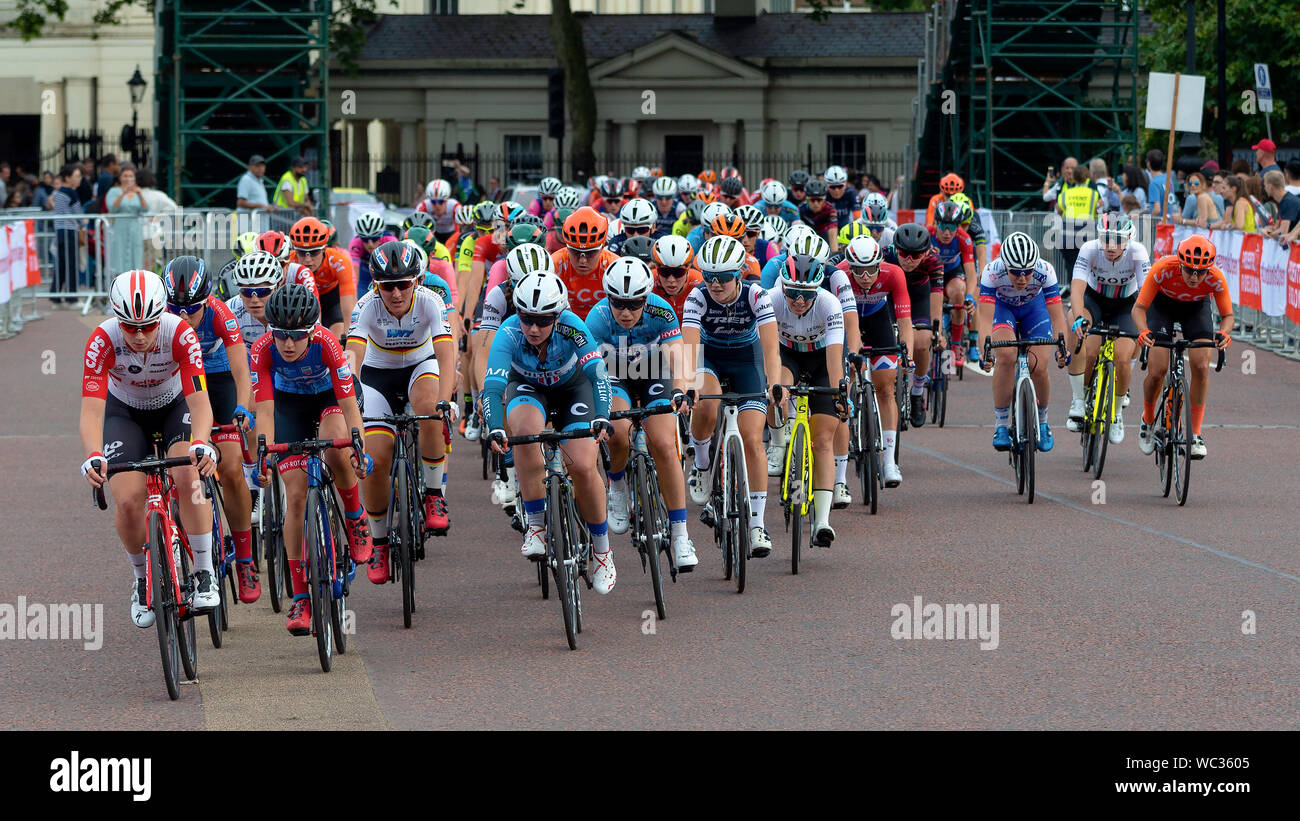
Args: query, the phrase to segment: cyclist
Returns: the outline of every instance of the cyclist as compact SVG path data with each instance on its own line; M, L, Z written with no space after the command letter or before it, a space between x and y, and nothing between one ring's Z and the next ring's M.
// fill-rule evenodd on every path
M548 176L543 178L539 183L537 196L527 207L528 213L541 217L550 213L555 208L555 197L564 186L560 179Z
M191 465L170 470L178 490L179 512L194 559L194 609L199 613L216 607L221 600L212 565L212 507L204 496L187 491L198 484L198 476L210 477L217 471L217 451L202 438L212 428L212 413L206 389L202 350L196 333L180 317L166 312L166 296L162 280L151 271L134 270L117 275L108 295L114 313L91 333L85 349L79 431L86 457L80 470L92 487L110 485L115 506L114 524L134 572L131 597L131 621L143 629L152 626L156 617L148 598L146 557L142 548L146 541L146 479L140 472L123 472L108 480L108 465L150 458L152 437L160 437L168 457L190 456Z
M766 393L770 384L773 401L785 402L785 391L780 386L779 344L770 297L756 282L741 281L747 255L738 240L720 235L704 243L696 259L705 283L695 288L686 299L681 320L685 351L700 351L698 374L694 376L705 394L719 393L721 380L730 380L730 390L737 393ZM744 445L749 490L751 550L758 559L769 555L772 541L764 524L767 480L764 468L762 439L767 401L750 399L739 406L738 422ZM690 497L696 504L706 504L709 498L708 475L712 437L720 400L706 400L698 402L691 416L691 442L694 449L694 462L689 481ZM688 358L685 377L690 381L692 361Z
M1041 258L1037 244L1024 232L1014 232L1003 243L1000 256L986 267L981 276L978 317L980 338L1005 341L1021 338L1057 337L1066 330L1056 274L1052 265ZM996 366L993 388L995 422L994 449L1008 451L1012 445L1009 428L1010 411L1017 374L1017 353L1015 348L1000 348L995 351L995 362L981 362L985 372ZM1039 430L1037 446L1040 451L1050 451L1054 443L1048 420L1050 380L1047 365L1053 346L1041 346L1029 350L1032 379L1037 397ZM1069 354L1056 351L1058 365L1068 365Z
M988 261L988 236L976 212L974 205L969 196L964 193L958 193L951 196L951 201L957 204L961 209L960 226L969 236L974 246L976 270L981 272Z
M962 367L964 363L964 347L961 343L965 336L966 308L975 306L976 274L974 263L974 246L969 236L961 227L962 208L957 202L945 201L937 204L934 211L936 221L929 230L934 248L944 268L944 292L948 303L952 306L949 338L958 342L952 347L955 367Z
M251 364L257 435L277 444L318 438L346 438L351 428L362 429L361 415L356 400L351 369L336 336L319 324L320 306L305 286L290 283L276 290L267 301L265 314L272 330L252 345ZM304 565L302 561L303 529L307 489L306 457L298 456L280 460L279 467L285 491L283 533L294 597L285 627L294 635L311 634L311 610ZM358 564L371 558L372 548L360 496L358 479L366 474L361 460L349 467L347 458L337 449L323 455L333 474L335 486L343 501L351 559ZM272 478L265 464L250 466L261 486L268 487Z
M760 209L751 205L744 205L734 211L735 217L744 221L745 231L740 238L748 254L753 258L760 267L780 252L774 242L770 242L762 237L764 221L765 217Z
M282 232L271 230L259 234L255 242L254 250L263 250L274 255L282 262L288 261L292 248L287 236Z
M1072 334L1075 342L1087 326L1101 323L1131 333L1138 332L1131 315L1137 293L1152 263L1146 247L1133 239L1134 227L1129 217L1115 213L1103 213L1097 223L1098 236L1081 246L1072 272L1071 291ZM1102 343L1100 337L1088 337L1085 356L1071 362L1068 370L1072 396L1067 422L1068 430L1077 432L1081 429L1085 412L1085 381L1090 380ZM1115 380L1116 395L1125 397L1130 385L1134 341L1118 337L1114 342ZM1109 440L1117 445L1125 439L1122 406L1114 412L1115 419L1109 430Z
M492 449L498 453L514 451L517 477L527 520L522 555L529 558L546 554L544 466L540 445L508 449L506 427L513 436L538 435L548 423L548 410L554 410L554 428L560 431L591 430L592 439L568 440L562 446L578 505L592 538L595 567L593 584L598 593L608 594L617 582L613 556L609 547L605 492L597 456L598 443L606 441L613 429L609 421L610 387L604 363L585 323L568 309L564 283L553 274L532 273L522 279L512 294L517 314L505 320L492 344L482 398Z
M695 287L703 282L703 278L694 266L695 251L683 237L671 235L657 238L652 249L652 255L655 283L653 293L667 301L680 321L687 296Z
M748 203L748 196L743 186L742 180L737 176L729 176L720 180L718 184L718 201L733 210Z
M237 322L241 337L250 355L252 344L270 330L265 318L265 304L270 295L284 283L284 270L279 260L266 251L255 251L239 259L231 279L237 293L226 303Z
M622 257L606 269L604 281L606 296L593 308L587 322L594 342L600 347L609 374L613 410L625 410L633 406L651 408L671 402L680 409L686 401L681 374L681 332L678 319L668 302L650 293L653 279L649 266L636 258ZM630 448L631 420L616 421L610 443L608 519L610 530L621 534L628 530L630 516L625 474ZM676 565L682 572L690 572L698 561L686 527L686 490L682 473L675 468L658 472L660 488L668 513ZM649 449L657 465L675 465L677 461L676 418L652 416L643 420Z
M832 253L838 249L837 238L839 228L836 207L827 200L828 188L825 182L813 178L807 182L804 189L807 195L806 201L799 206L800 217L802 221L812 227L815 233L826 240Z
M167 263L162 276L169 312L181 316L197 335L201 346L209 401L216 424L230 424L240 412L248 419L244 428L251 431L252 416L248 410L251 403L248 355L238 321L227 305L211 293L211 283L205 263L195 256L180 256ZM252 561L251 502L240 467L243 461L239 434L231 432L213 435L213 441L221 455L218 474L224 493L224 503L236 553L236 565L240 600L245 603L255 602L260 595L260 584Z
M825 263L811 255L791 254L787 260L771 300L778 331L781 384L802 383L817 387L844 386L844 313L838 299L822 286L826 273ZM812 544L829 548L836 534L828 523L834 495L835 463L833 456L835 434L841 422L840 404L828 395L809 396L813 457L813 496L814 519ZM775 430L776 405L769 410L770 423Z
M429 214L434 220L432 230L440 242L448 239L455 230L456 225L454 217L459 203L451 197L451 185L445 180L439 178L430 181L426 186L425 197L416 205L416 211Z
M676 181L670 177L658 177L653 182L651 188L654 198L656 212L654 230L653 235L657 237L670 234L675 223L686 207L677 197L678 186Z
M508 206L485 202L475 207L475 227L482 233L474 242L471 259L467 271L457 273L461 280L459 312L467 333L481 320L483 299L487 287L486 272L502 255L505 243L506 221L502 211ZM479 420L472 413L465 421L464 436L471 441L476 441L480 435ZM464 365L470 375L474 373L474 345L466 344ZM479 386L471 384L472 401L476 403Z
M862 219L882 249L892 244L895 233L898 227L894 220L889 217L887 201L881 194L873 192L864 199Z
M316 217L304 217L294 224L289 233L289 241L293 248L288 261L300 263L312 274L319 296L322 323L338 338L345 332L345 320L350 316L356 302L356 277L348 254L340 249L328 247L330 232ZM286 270L287 280L291 281Z
M909 223L899 227L894 236L894 242L884 250L884 260L901 268L907 279L911 313L911 323L915 332L913 354L910 360L914 365L910 402L910 421L913 427L923 427L925 420L925 391L928 384L932 340L940 352L946 344L940 324L932 329L932 319L938 317L941 324L943 292L943 266L932 246L929 232L919 224Z
M732 214L732 208L720 202L709 202L701 206L699 213L700 223L693 227L687 235L687 239L697 253L705 241L713 236L713 224L718 217Z
M603 277L606 268L619 258L606 248L607 226L605 218L590 208L584 207L577 210L563 223L561 235L566 246L552 255L556 273L566 288L566 307L580 319L584 319L597 302L604 296Z
M369 259L371 252L380 245L397 238L387 232L386 226L378 213L366 213L357 218L354 228L356 235L349 243L349 252L354 268L357 272L357 293L363 293L370 288Z
M607 248L617 256L621 253L622 245L632 236L655 237L657 207L650 201L638 197L630 200L622 207L619 213L620 232L607 239Z
M445 314L453 342L459 351L463 329L457 315L455 304L456 295L450 284L454 277L450 280L435 270L447 273L448 264L440 260L430 260L423 246L411 239L403 239L402 244L412 247L417 254L419 267L423 274L422 286L436 293L443 302ZM378 290L373 286L367 293L373 293ZM358 300L359 307L365 296ZM354 371L357 364L353 361Z
M403 412L408 402L416 415L451 413L441 420L420 421L420 456L425 487L424 512L425 527L436 535L445 535L450 527L448 507L444 491L445 447L443 425L454 421L454 402L456 350L443 300L435 291L420 286L424 275L417 250L395 240L381 246L372 253L372 268L377 290L364 295L353 315L347 345L353 360L362 362L357 376L366 413L373 418ZM396 427L388 423L375 421L365 423L366 449L373 459L375 470L362 483L374 549L366 575L375 584L388 582L386 517L390 491L390 471Z
M717 215L711 222L707 234L711 236L728 236L741 242L743 248L746 231L745 220L738 214L734 212L728 212ZM761 280L761 267L758 261L746 246L746 256L745 269L742 275L743 279L753 281Z
M1172 336L1175 322L1180 326L1183 337L1191 341L1213 340L1217 349L1226 349L1231 343L1230 332L1234 326L1233 308L1225 275L1214 264L1217 249L1207 237L1194 235L1179 243L1175 254L1163 257L1152 265L1137 296L1132 312L1133 322L1141 335L1140 344L1151 346L1153 332ZM1191 459L1203 459L1207 452L1202 433L1202 425L1207 397L1211 352L1208 348L1189 349L1190 373ZM1152 454L1155 444L1150 430L1168 362L1169 350L1164 348L1151 348L1148 357L1148 373L1143 385L1144 401L1142 423L1139 434L1139 447L1143 454ZM1212 331L1211 296L1220 316L1218 331Z
M218 297L222 299L229 299L233 294L234 288L232 281L234 269L239 259L244 255L256 249L257 232L248 231L237 235L232 245L232 259L225 263L216 275L214 289Z
M796 209L800 209L807 199L806 186L811 179L811 175L807 171L800 169L792 172L787 181L787 196L789 201Z
M861 217L861 207L857 190L853 186L848 184L848 176L846 170L840 165L830 165L823 174L823 179L827 187L828 195L828 200L836 209L838 225L845 226Z
M556 208L545 216L543 226L546 231L544 244L548 253L553 253L564 247L561 235L561 230L565 220L579 207L579 195L575 189L566 188L561 190L556 197Z
M927 205L925 225L930 226L935 224L935 209L939 203L950 200L955 195L964 191L964 182L961 177L954 173L948 173L941 178L939 184L940 192L932 196Z
M788 225L799 220L799 211L797 206L788 200L787 187L775 179L764 184L760 189L761 199L753 204L766 215L773 215L778 216Z
M474 206L463 204L456 209L454 217L456 227L452 235L446 240L445 245L452 254L453 267L457 267L461 254L463 240L475 234L474 227ZM469 252L472 259L472 245Z
M858 314L861 345L873 347L891 347L900 343L905 347L908 361L912 359L915 342L911 314L911 303L905 273L900 266L885 261L880 245L870 236L862 236L850 241L841 268L849 273ZM899 409L895 400L895 388L899 356L893 355L872 355L869 364L880 415L881 435L885 450L883 476L886 487L898 487L903 480L895 458ZM849 358L856 368L862 363L855 351ZM898 330L895 336L894 321Z

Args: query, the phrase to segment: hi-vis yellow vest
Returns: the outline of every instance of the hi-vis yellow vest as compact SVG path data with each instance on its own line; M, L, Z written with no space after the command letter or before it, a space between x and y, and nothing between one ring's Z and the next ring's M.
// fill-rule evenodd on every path
M1063 186L1058 196L1058 200L1061 204L1062 215L1065 219L1080 220L1091 220L1096 218L1099 203L1096 189L1090 182L1081 185Z
M274 204L281 208L292 208L292 204L285 198L283 187L286 181L291 184L295 199L300 202L305 202L308 194L308 180L305 174L301 179L295 179L290 169L284 173L278 182Z

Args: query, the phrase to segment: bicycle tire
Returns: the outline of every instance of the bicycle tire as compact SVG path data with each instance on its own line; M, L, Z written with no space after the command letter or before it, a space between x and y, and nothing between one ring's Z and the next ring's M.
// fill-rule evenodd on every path
M1095 460L1095 449L1096 445L1093 427L1093 420L1096 415L1096 406L1100 392L1098 384L1098 376L1101 366L1100 360L1095 367L1093 379L1088 383L1085 399L1084 419L1080 427L1080 443L1082 451L1082 472L1089 473L1093 468Z
M1036 395L1031 380L1024 380L1021 385L1021 411L1024 441L1022 453L1025 494L1029 504L1033 504L1035 493L1035 460L1037 448L1038 418Z
M210 532L212 557L213 575L218 589L219 599L217 606L206 614L210 638L214 649L221 649L223 642L222 632L229 626L224 612L227 604L225 592L226 586L225 569L226 547L226 535L221 523L224 516L223 501L219 483L213 482L214 491L210 500L213 512L213 528Z
M570 554L574 558L569 575L571 594L574 600L575 627L578 634L583 632L583 620L581 596L582 586L579 581L583 581L588 589L594 587L589 570L594 547L591 541L591 535L575 504L572 485L566 477L563 496L568 500L566 519L567 524L566 539Z
M542 596L543 600L549 600L549 586L550 584L549 575L546 571L546 562L541 560L535 560L534 563L537 567L538 580L542 590Z
M345 520L337 499L334 493L326 494L332 533L331 540L334 547L334 556L335 578L340 580L342 589L340 595L332 596L330 604L331 630L336 652L340 654L346 653L347 646L346 621L346 599L348 592L347 576L350 553Z
M731 526L735 535L735 579L738 593L743 593L746 585L748 555L750 546L749 529L749 512L747 486L747 476L744 472L744 460L743 449L738 437L730 437L727 444L727 458L730 465L731 480L729 489L731 497Z
M177 610L170 571L162 553L168 544L161 515L153 511L149 515L148 531L150 540L146 547L152 580L152 603L164 677L169 699L179 700L179 662L180 652L176 614Z
M646 457L638 453L634 458L634 469L640 489L637 493L639 506L643 514L636 514L641 520L641 534L639 540L644 559L649 562L649 573L655 599L657 618L662 621L666 619L666 604L664 598L662 571L659 561L660 547L660 540L666 524L666 518L659 519L659 491L651 467L647 462Z
M1172 400L1169 396L1170 387L1166 384L1162 389L1158 406L1155 424L1155 429L1161 433L1156 445L1156 453L1157 465L1160 477L1163 497L1169 496L1173 486L1173 464L1174 454L1166 404Z
M192 613L181 619L178 625L178 638L181 666L188 680L197 680L197 646L195 618ZM193 594L189 553L182 543L176 550L181 579L187 580L181 589L188 585L191 589L189 593Z
M872 516L877 513L880 494L883 483L881 455L881 451L877 449L876 443L880 437L875 428L877 421L873 418L868 421L870 432L867 465L867 477L864 482L869 498L869 509ZM864 498L864 503L868 502Z
M569 555L565 519L563 494L559 477L549 477L547 492L547 548L546 561L554 573L557 596L561 604L566 641L571 652L577 649L576 615L572 595L568 564Z
M910 408L910 380L901 368L895 380L895 400L898 411L897 429L901 440L901 432L908 430L910 423L907 409Z
M1185 383L1180 379L1177 383L1177 393L1174 407L1177 420L1174 439L1175 445L1174 482L1176 499L1179 506L1184 506L1187 501L1190 483L1191 455L1191 425L1190 406Z
M713 488L711 492L710 501L714 508L714 527L715 543L723 550L724 580L732 581L735 570L735 557L734 530L730 527L727 506L728 497L724 491L724 482L728 472L725 460L716 455L718 462L714 474Z
M855 468L859 481L861 493L861 503L865 506L870 505L870 486L869 451L874 450L874 444L870 437L871 424L870 420L871 410L868 403L866 390L859 390L854 402L858 409L857 417L851 427L851 434L857 441Z
M806 462L807 434L805 425L797 422L794 426L790 440L787 446L786 471L787 492L790 498L786 501L790 520L791 544L791 573L798 575L801 548L803 519L811 482L807 479L812 467Z
M329 544L326 540L324 516L324 504L319 487L308 488L305 521L307 536L303 558L307 566L312 629L316 639L319 660L323 671L327 673L332 670L333 646L329 613L329 602L332 592L332 580L326 580L323 576L323 567Z
M395 546L390 543L391 556L390 560L402 590L402 618L404 628L411 628L414 609L414 591L412 573L413 538L411 513L409 509L411 502L408 472L400 464L396 470L394 497L396 502L394 519L397 527L397 542Z
M489 446L486 435L479 435L482 466L482 479L486 481L489 479L492 472L492 452Z
M1108 448L1109 432L1113 423L1112 418L1115 408L1113 365L1108 361L1103 367L1099 362L1098 367L1102 367L1100 398L1100 405L1097 416L1097 429L1093 435L1094 440L1093 451L1093 463L1092 467L1094 479L1100 479L1103 472Z

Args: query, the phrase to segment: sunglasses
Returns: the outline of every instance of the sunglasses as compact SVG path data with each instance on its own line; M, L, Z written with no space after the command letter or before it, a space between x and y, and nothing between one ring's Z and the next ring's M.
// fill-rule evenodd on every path
M719 195L719 198L724 199L729 199L734 200L739 198L739 195L731 195L723 193Z
M909 252L899 251L899 257L902 259L915 260L919 260L925 257L930 251L914 252Z
M1202 183L1198 180L1193 180L1188 182L1189 187L1200 187Z
M812 301L816 299L818 294L818 289L803 289L786 287L783 289L786 297L792 301Z
M136 324L127 323L119 321L119 324L124 333L129 335L134 334L147 334L152 332L159 327L160 321L157 320L146 323Z
M1018 269L1008 268L1007 272L1011 277L1024 278L1032 276L1034 272L1034 269Z
M629 235L649 235L652 229L648 226L639 226L635 227L631 226L625 226L625 233Z
M554 315L538 315L518 313L519 320L522 325L544 328L554 325L558 317Z
M266 298L276 289L269 287L255 287L239 288L242 297L252 297L262 299Z
M292 340L295 341L301 341L307 338L311 333L311 329L292 330L272 329L271 332L274 339L278 341Z
M432 199L428 201L433 205L442 205L447 201L444 199Z
M825 197L811 197L811 196L807 198L808 203L811 205L815 203L825 203Z
M866 278L876 276L879 272L879 265L873 266L856 266L850 265L850 273L857 278Z
M1181 267L1183 275L1190 278L1199 278L1205 276L1209 273L1208 269L1204 269L1192 268L1184 264Z
M192 305L168 305L168 311L173 314L191 316L201 311L204 307L204 303Z
M684 268L663 267L658 269L657 274L661 277L672 278L674 279L684 277L688 275L688 270Z
M380 290L387 293L396 290L404 291L413 287L417 281L413 278L389 281L377 282L376 284Z
M318 248L316 249L295 249L298 255L303 258L309 258L317 256L323 256L325 252L325 248Z
M586 259L600 254L603 248L583 249L577 249L571 246L567 246L571 256Z
M618 311L636 311L642 309L646 304L646 298L626 300L617 298L610 296L609 300L611 308Z
M361 239L363 243L377 243L381 240L381 236L376 236L370 237L362 236Z
M715 283L722 283L729 282L738 277L738 272L702 272L702 277L706 282Z
M793 186L788 189L792 192L797 192L802 193L806 190L801 186Z
M759 237L761 231L755 230L750 231L746 231L745 236L752 239Z
M828 184L828 190L843 190L846 186L843 184Z
M955 231L959 228L959 224L955 223L937 223L936 228L940 231Z

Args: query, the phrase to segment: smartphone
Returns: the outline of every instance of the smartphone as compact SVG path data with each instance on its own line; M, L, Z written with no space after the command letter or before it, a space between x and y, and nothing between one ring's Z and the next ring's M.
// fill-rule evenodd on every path
M1055 176L1055 172L1056 170L1055 166L1049 166L1047 172L1047 176L1050 177Z

